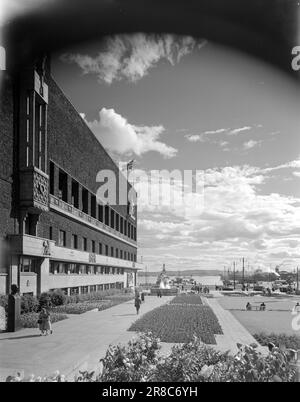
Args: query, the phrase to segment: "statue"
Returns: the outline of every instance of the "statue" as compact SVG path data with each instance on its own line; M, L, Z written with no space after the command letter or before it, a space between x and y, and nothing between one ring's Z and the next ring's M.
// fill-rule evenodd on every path
M161 273L158 276L156 284L159 285L159 288L164 289L169 289L170 287L169 281L170 282L169 278L166 273L165 264L163 264L163 268Z
M22 328L21 321L20 322L21 304L21 298L19 294L19 289L17 285L13 284L11 286L11 293L8 298L8 309L7 328L8 332L14 332Z

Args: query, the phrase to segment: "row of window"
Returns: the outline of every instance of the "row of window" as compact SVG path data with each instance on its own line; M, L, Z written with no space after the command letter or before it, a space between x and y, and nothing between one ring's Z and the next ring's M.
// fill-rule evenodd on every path
M136 262L136 254L112 246L110 247L94 240L89 241L86 237L82 237L82 243L81 250L94 253L101 255L109 256L126 260ZM59 230L58 246L62 247L66 247L67 245L66 231L62 230ZM71 249L79 249L78 235L72 233L71 238ZM49 236L50 240L53 240L53 229L54 228L50 227L50 232Z
M135 241L137 237L136 227L125 218L120 215L108 205L102 205L97 203L96 196L80 185L77 181L70 177L67 173L60 169L59 168L58 181L58 195L60 199L67 203L71 203L75 208L79 209L108 226ZM55 195L55 188L54 190L55 182L55 164L50 160L50 193ZM131 215L131 205L129 201L127 208L128 215ZM69 188L68 184L68 180L71 180L71 185ZM70 197L68 197L68 186L70 193L71 191Z
M114 282L116 283L101 284L85 286L66 288L62 288L61 290L67 295L85 294L94 292L107 290L112 289L123 289L124 287L124 283L122 282ZM49 289L52 290L56 290L54 289Z
M75 274L82 275L87 274L100 275L98 274L107 275L109 274L114 275L124 275L124 269L122 268L109 267L97 266L82 264L66 263L62 262L50 261L50 273L53 274L70 274L68 275Z

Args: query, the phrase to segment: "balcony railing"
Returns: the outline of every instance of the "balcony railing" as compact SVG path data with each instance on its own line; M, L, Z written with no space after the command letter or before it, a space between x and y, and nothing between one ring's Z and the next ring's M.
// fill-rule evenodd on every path
M50 194L49 199L50 197L50 208L57 210L81 222L112 236L117 238L117 239L130 244L131 245L136 246L136 242L125 235L107 225L95 218L87 214L73 206L74 205L69 204L62 200Z

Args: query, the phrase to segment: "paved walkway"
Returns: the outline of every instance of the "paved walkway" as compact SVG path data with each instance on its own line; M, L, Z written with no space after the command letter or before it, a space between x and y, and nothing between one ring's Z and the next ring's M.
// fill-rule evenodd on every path
M39 336L39 329L26 329L13 333L0 333L0 381L9 374L19 371L23 372L26 376L32 373L39 375L52 374L56 369L70 378L81 369L94 369L97 365L100 358L104 356L109 344L126 343L130 339L134 337L135 333L126 331L137 318L133 300L99 312L93 311L80 315L72 316L66 320L53 324L53 334L48 336ZM141 305L140 316L145 313L171 300L173 297L166 297L159 298L151 296L145 298L145 303Z
M238 351L237 344L238 343L245 345L249 345L252 343L258 343L255 339L241 323L227 310L220 306L216 298L203 298L203 301L207 303L213 310L218 319L223 331L223 335L215 335L217 343L216 348L217 349L223 352L230 350L230 352L234 354ZM258 350L264 354L268 353L266 347L258 346Z

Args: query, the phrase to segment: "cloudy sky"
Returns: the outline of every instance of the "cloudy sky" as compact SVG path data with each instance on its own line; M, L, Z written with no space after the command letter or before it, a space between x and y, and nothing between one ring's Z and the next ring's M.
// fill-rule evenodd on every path
M299 118L299 89L279 72L257 60L204 40L183 37L136 34L111 37L102 42L82 46L54 56L52 70L53 76L99 140L109 151L116 161L135 160L135 168L149 172L154 169L199 171L203 192L199 194L186 194L189 205L151 205L146 203L140 208L138 229L139 253L150 270L160 270L164 262L169 270L192 269L220 269L245 256L247 267L273 269L278 263L290 271L300 264L300 153ZM141 189L146 184L142 181L137 186Z

